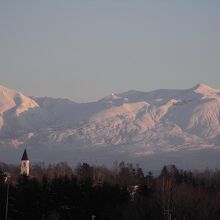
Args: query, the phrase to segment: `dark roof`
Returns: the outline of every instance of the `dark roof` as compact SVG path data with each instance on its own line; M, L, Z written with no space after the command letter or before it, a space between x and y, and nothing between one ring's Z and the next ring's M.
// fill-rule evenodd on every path
M29 160L27 154L26 149L25 149L21 160Z

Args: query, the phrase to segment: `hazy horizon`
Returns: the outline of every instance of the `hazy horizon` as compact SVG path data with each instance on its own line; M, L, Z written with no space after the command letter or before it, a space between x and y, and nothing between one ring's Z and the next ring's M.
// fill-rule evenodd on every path
M126 91L114 92L108 94L104 94L98 98L96 99L92 99L87 101L85 100L80 101L74 100L68 97L62 97L58 95L58 96L44 94L41 96L37 94L33 95L28 94L24 93L20 90L16 90L15 88L7 87L9 86L0 84L0 86L2 86L8 89L14 90L18 92L20 92L24 95L30 97L44 97L62 99L68 99L72 101L80 103L84 103L95 102L112 94L117 94L115 95L122 93L132 91L146 92L150 92L163 89L168 90L179 90L184 89L182 90L189 89L194 89L192 88L199 86L197 85L202 85L210 87L214 89L220 89L220 86L219 88L215 87L211 87L211 86L205 83L200 83L200 82L187 88L158 88L151 90L135 90L131 89Z
M113 92L118 93L131 90L149 91L162 88L171 89L191 88L198 83L203 83L215 88L219 88L220 74L219 58L220 54L220 2L216 0L206 1L191 1L187 0L183 2L170 0L166 1L145 1L141 0L133 1L128 0L110 1L97 0L91 1L60 1L44 0L26 2L27 1L5 1L0 3L0 26L1 30L0 41L0 84L19 91L27 95L67 98L79 102L95 101Z

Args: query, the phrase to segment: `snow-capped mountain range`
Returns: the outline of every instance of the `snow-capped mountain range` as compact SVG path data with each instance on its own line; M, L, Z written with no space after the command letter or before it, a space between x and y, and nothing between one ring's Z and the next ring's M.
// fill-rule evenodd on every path
M220 146L220 90L211 88L203 84L199 84L192 88L183 90L167 90L163 89L150 92L129 91L121 94L112 94L98 101L89 103L78 103L65 99L59 99L44 97L28 97L19 92L0 86L0 148L7 146L11 149L17 149L25 147L29 148L52 149L64 149L68 152L78 148L82 151L89 148L101 151L106 148L126 152L126 151L132 156L140 156L163 152L217 148Z

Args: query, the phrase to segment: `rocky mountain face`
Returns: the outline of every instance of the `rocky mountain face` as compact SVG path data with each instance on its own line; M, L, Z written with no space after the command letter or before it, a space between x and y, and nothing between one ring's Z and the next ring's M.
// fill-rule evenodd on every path
M83 151L84 148L94 148L101 151L107 147L115 150L119 152L127 152L132 156L140 156L163 152L216 148L220 146L220 90L214 89L202 84L199 84L190 89L180 90L158 90L150 92L129 91L121 94L112 94L96 102L86 103L78 103L65 99L57 99L45 97L29 97L10 89L0 86L0 146L7 146L11 148L22 148L25 146L30 148L53 149L72 151L77 148Z

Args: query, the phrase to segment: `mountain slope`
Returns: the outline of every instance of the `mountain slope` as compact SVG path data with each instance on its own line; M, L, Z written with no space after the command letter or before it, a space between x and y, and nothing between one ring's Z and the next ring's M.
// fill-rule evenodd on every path
M203 84L199 84L190 89L180 90L167 90L163 89L150 92L129 91L121 94L112 94L96 102L86 103L76 103L66 99L57 99L45 97L27 97L20 93L0 86L0 144L12 147L19 147L27 146L31 148L44 149L57 149L72 152L76 149L82 151L87 147L98 150L107 147L117 147L117 152L123 151L133 156L147 155L160 152L164 152L210 148L218 147L220 138L220 90L214 89Z
M30 110L39 107L37 103L33 100L30 98L25 96L21 93L7 88L2 86L0 86L0 130L2 135L4 132L4 130L8 130L8 132L12 133L12 129L15 129L17 124L18 125L18 129L21 127L28 126L28 121L25 122L25 119L23 122L18 119L22 117Z

